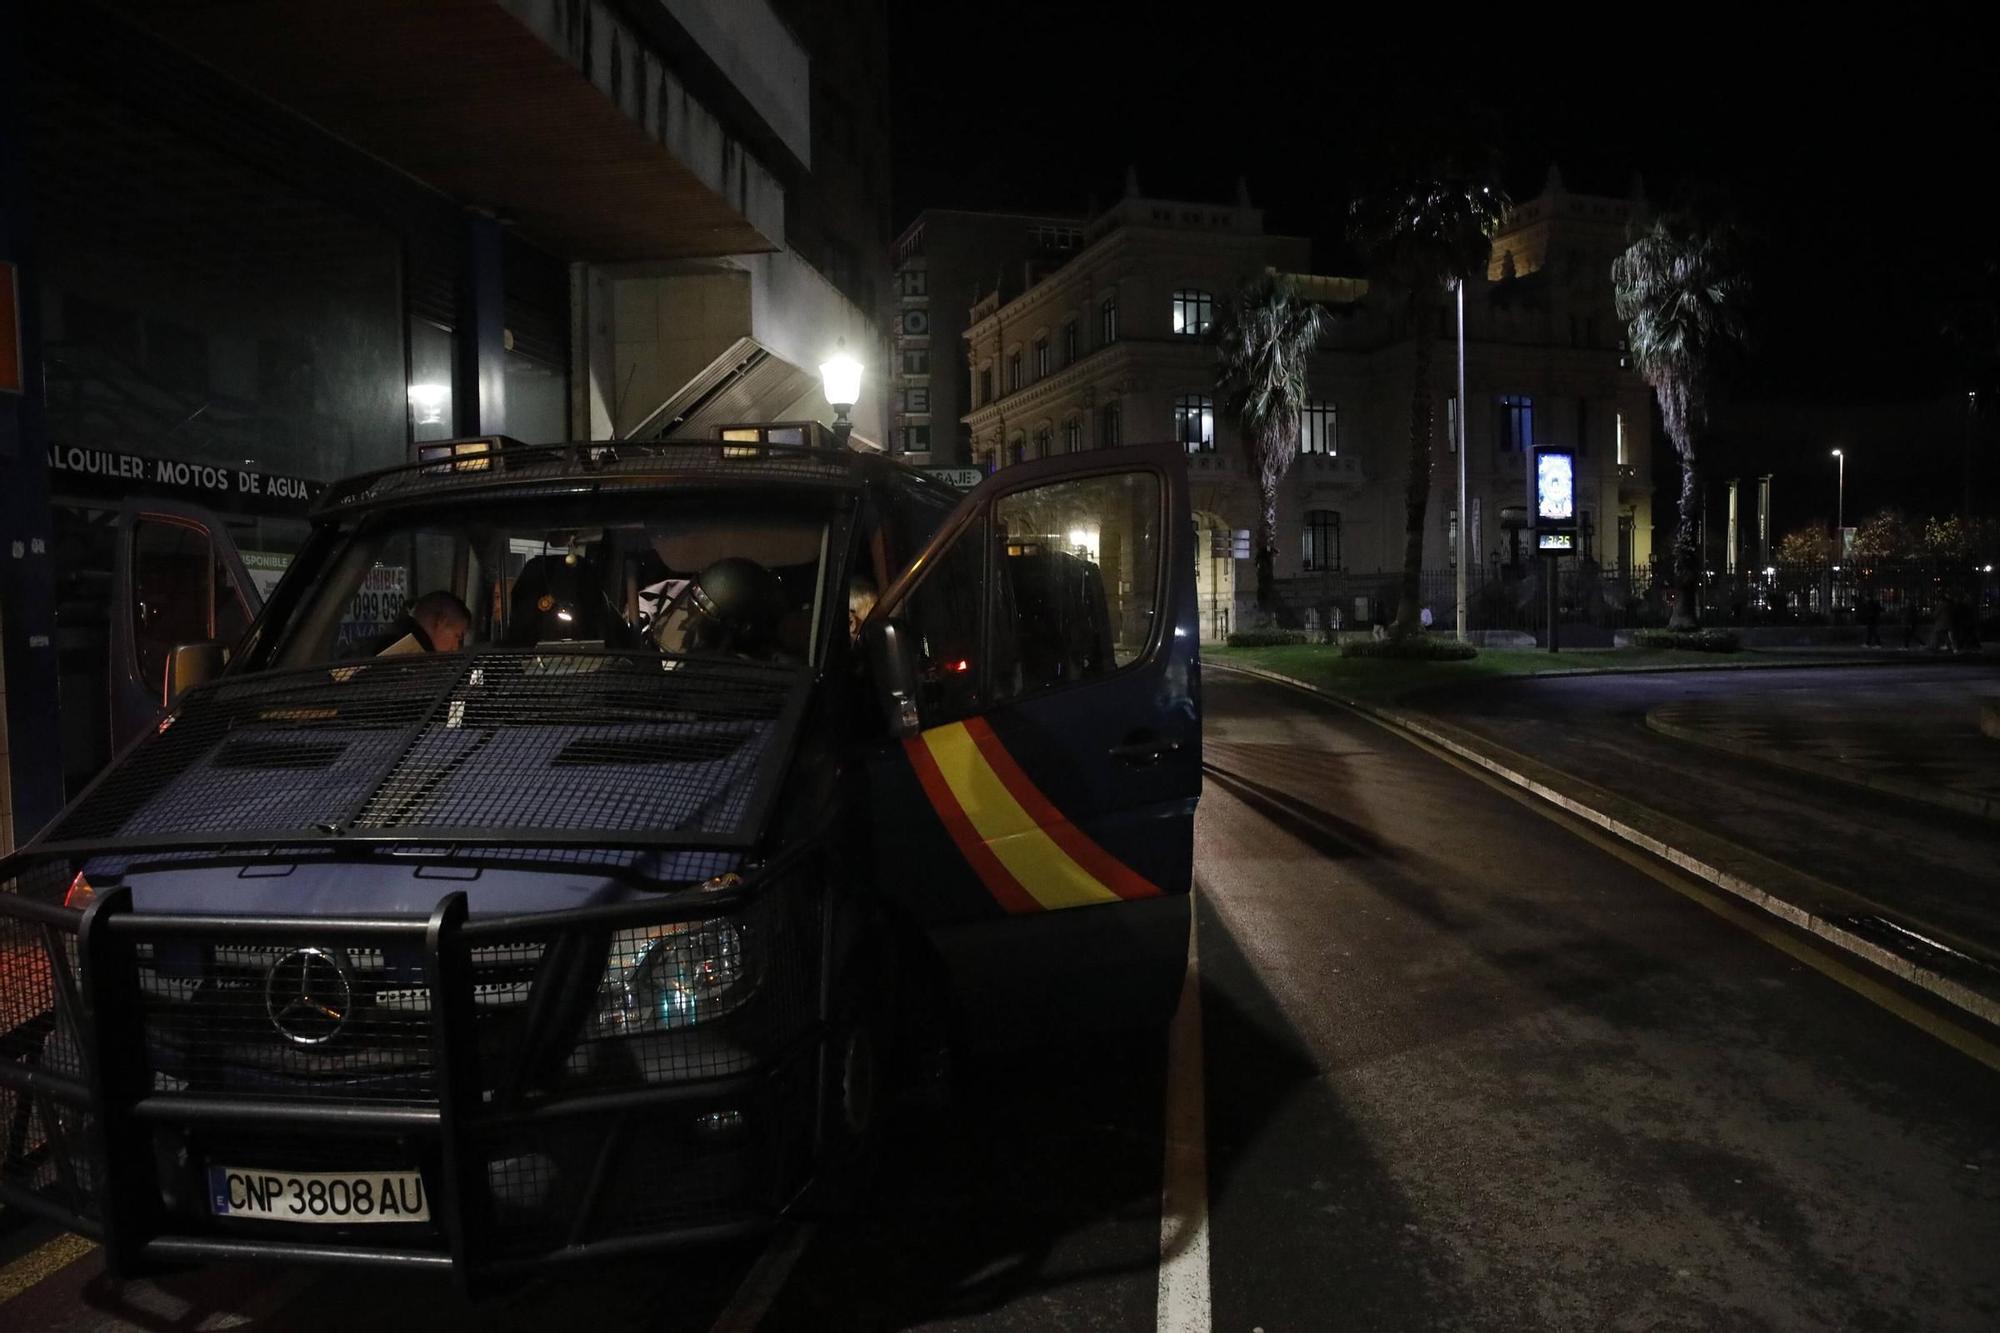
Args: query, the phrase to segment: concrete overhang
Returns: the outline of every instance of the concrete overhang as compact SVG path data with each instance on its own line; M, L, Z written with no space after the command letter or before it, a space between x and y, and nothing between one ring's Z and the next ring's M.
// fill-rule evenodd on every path
M626 438L708 437L720 426L733 423L764 422L782 419L794 406L815 393L819 385L814 373L783 360L752 338L740 338L630 431ZM821 408L816 403L808 414L817 417Z
M703 257L779 250L785 241L783 185L629 27L606 0L113 0L135 21L234 80L469 206L490 210L563 258L601 261Z

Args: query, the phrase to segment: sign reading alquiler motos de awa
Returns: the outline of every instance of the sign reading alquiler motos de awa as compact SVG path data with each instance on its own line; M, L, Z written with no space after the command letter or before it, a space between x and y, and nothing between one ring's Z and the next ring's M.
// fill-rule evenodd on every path
M322 482L283 474L127 453L109 449L53 443L47 452L52 481L59 489L64 482L94 491L115 491L122 495L168 494L184 496L223 510L289 511L303 509L325 488Z

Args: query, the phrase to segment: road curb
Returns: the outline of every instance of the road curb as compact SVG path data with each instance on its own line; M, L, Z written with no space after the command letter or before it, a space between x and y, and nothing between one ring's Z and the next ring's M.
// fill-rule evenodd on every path
M1660 705L1644 714L1646 728L1666 737L1864 789L1877 791L1990 821L2000 822L2000 800L1914 782L1890 776L1857 772L1825 760L1766 748L1697 727L1660 718L1657 714L1669 705Z
M1717 853L1728 850L1755 857L1719 839L1711 838L1633 802L1598 800L1600 804L1627 806L1626 815L1663 825L1676 841L1707 845L1706 855L1685 850L1659 835L1574 796L1523 770L1531 766L1580 786L1590 785L1431 718L1411 715L1335 694L1300 679L1260 668L1208 663L1213 669L1241 674L1298 690L1356 711L1395 731L1430 743L1758 908L1921 989L1965 1013L2000 1027L2000 1000L1860 935L1813 906L1784 897L1717 862L1733 859ZM1832 895L1871 907L1876 906L1836 886L1826 885Z

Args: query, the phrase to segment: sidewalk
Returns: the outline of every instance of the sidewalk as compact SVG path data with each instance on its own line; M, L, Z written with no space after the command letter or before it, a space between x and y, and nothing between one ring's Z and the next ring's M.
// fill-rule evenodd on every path
M2000 822L2000 740L1981 734L1980 706L2000 694L1992 677L1941 679L1905 687L1892 696L1827 695L1811 689L1765 694L1750 698L1713 697L1660 704L1645 713L1646 726L1665 736L1858 786Z

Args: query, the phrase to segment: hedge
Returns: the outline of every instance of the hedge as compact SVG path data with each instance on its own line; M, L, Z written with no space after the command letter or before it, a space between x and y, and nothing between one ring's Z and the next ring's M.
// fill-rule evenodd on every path
M1345 658L1372 658L1429 661L1453 661L1474 659L1479 652L1475 646L1455 639L1429 635L1415 635L1405 638L1358 638L1341 643L1340 655Z
M1741 637L1736 631L1720 628L1704 628L1693 630L1643 629L1631 631L1629 644L1636 648L1658 650L1679 650L1722 653L1737 652L1741 647Z
M1227 646L1245 648L1302 645L1311 641L1308 635L1304 630L1272 627L1232 631L1226 638Z

